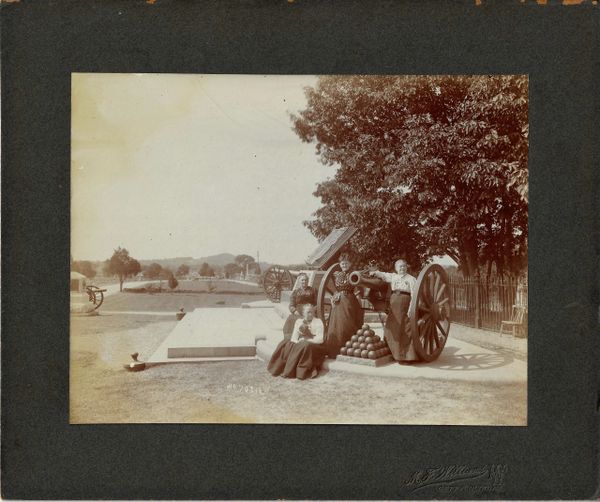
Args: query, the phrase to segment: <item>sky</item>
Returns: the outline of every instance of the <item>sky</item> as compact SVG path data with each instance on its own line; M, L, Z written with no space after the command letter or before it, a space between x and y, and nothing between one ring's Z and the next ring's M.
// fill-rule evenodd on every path
M312 194L318 182L334 175L336 169L319 163L313 144L304 144L292 130L289 113L305 108L304 87L316 84L315 76L191 75L151 74L78 74L72 74L71 185L72 256L76 260L106 260L117 246L125 247L135 259L168 258L182 256L198 257L221 253L260 255L260 260L275 263L303 263L319 243L302 224L321 204Z

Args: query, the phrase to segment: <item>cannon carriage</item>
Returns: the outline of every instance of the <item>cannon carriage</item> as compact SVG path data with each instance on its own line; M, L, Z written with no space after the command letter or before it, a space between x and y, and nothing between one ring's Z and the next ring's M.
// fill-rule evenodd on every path
M448 277L443 267L437 264L427 264L416 277L415 294L411 297L406 328L411 335L411 346L407 352L407 361L417 361L430 362L436 360L444 349L450 331L450 290ZM336 291L334 281L335 273L342 270L338 262L341 249L357 231L352 226L333 230L307 260L307 270L292 271L278 265L269 268L265 273L263 280L263 286L268 297L275 302L288 299L299 274L306 273L309 279L309 285L317 290L317 314L327 329L332 303L332 298ZM384 323L389 309L391 289L388 283L370 275L373 264L366 269L352 272L349 278L351 284L363 290L361 302L365 315L365 322L379 322Z
M98 310L104 301L104 294L107 290L96 286L87 284L87 278L82 274L72 271L70 274L70 301L71 307L70 309L72 313L90 313Z

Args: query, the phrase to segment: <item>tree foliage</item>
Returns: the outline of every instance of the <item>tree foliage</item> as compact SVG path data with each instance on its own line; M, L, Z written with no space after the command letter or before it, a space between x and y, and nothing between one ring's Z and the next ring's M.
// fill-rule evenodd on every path
M149 265L145 268L144 275L147 277L151 279L156 279L160 277L163 270L162 266L158 263L154 262Z
M234 260L238 265L244 269L246 268L246 266L255 262L255 260L252 256L245 254L241 254L236 256Z
M90 261L82 260L84 261L72 261L71 265L71 269L84 275L88 278L94 278L97 274L96 270L93 265Z
M181 264L178 268L176 274L176 275L180 277L189 275L190 267L186 264Z
M178 284L179 284L177 278L172 274L171 273L168 279L168 284L170 289L173 290L176 288L177 288Z
M106 271L111 275L117 275L119 279L120 289L122 292L123 283L126 277L137 275L141 270L140 262L130 256L128 250L124 248L118 247L114 252L107 264Z
M169 280L171 277L175 276L169 267L162 267L158 278L163 279Z
M243 270L242 269L239 264L235 263L229 263L224 266L224 273L227 279L241 272Z
M199 270L199 275L203 277L214 277L215 273L212 267L206 262L203 262Z
M359 229L353 240L353 249L362 263L374 258L388 266L399 256L406 258L413 269L418 269L428 258L445 254L455 259L463 271L470 274L495 264L498 270L516 272L524 266L527 254L527 175L528 130L527 77L518 76L324 76L312 87L306 88L307 108L292 117L294 130L303 141L315 143L317 154L325 165L338 167L334 176L318 185L314 195L321 199L322 205L306 225L317 238L322 239L335 227L353 225Z

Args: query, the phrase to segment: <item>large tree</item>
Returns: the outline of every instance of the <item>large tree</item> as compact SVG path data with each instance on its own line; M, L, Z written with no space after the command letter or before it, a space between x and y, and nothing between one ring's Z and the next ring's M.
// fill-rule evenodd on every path
M106 268L109 274L119 276L120 291L122 291L123 285L125 278L135 275L141 271L141 267L139 262L130 256L128 250L124 248L118 247L114 252L112 256L109 260Z
M527 254L527 164L528 136L527 77L517 76L324 76L312 87L306 88L307 108L292 118L295 131L304 142L313 142L322 163L338 167L332 178L318 185L315 195L321 199L323 205L306 224L315 236L321 239L337 226L352 225L359 229L352 246L362 262L374 258L388 266L396 256L404 256L415 269L432 256L445 254L456 260L465 273L471 274L494 264L500 272L516 272L524 266Z

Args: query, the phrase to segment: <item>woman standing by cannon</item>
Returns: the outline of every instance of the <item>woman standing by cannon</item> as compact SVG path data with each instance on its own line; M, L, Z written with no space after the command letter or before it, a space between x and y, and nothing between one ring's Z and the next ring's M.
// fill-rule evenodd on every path
M372 272L373 275L391 284L392 294L390 300L390 308L384 328L384 337L391 351L394 358L399 361L404 360L407 351L410 345L411 338L406 331L406 322L411 299L415 292L416 278L407 273L407 264L405 260L400 259L395 262L395 267L396 273L389 273L377 271Z
M314 307L316 304L317 293L315 289L308 285L308 276L305 272L298 275L297 283L300 284L298 288L294 289L290 296L289 308L290 314L284 324L283 329L284 339L289 340L292 334L296 321L302 318L302 314L304 305L311 305Z
M352 264L347 254L341 254L339 263L341 270L334 273L334 284L336 291L331 300L331 309L325 341L325 345L327 348L328 357L335 358L339 352L340 349L363 324L364 312L356 294L357 288L349 283L349 276Z

